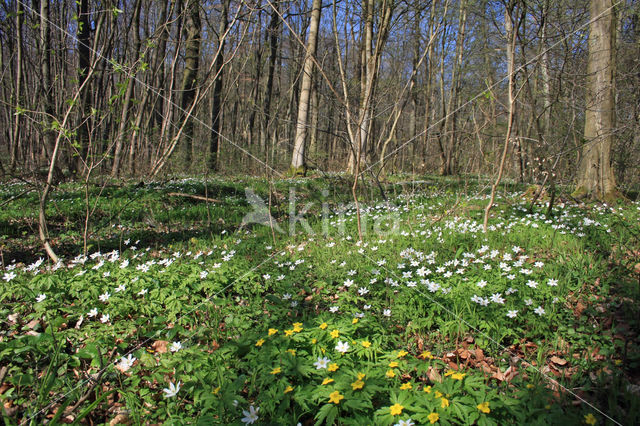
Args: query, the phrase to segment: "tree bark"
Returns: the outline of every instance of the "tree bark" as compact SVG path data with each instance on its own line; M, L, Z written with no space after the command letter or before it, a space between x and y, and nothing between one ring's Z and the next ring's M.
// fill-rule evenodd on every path
M14 115L14 124L12 134L12 146L10 164L10 170L14 171L17 165L21 142L20 130L21 128L21 115L19 109L22 102L22 73L23 51L23 41L22 30L24 14L22 4L19 0L16 4L16 67L14 99L13 100L15 105L13 113Z
M279 2L273 2L270 22L267 31L269 42L269 58L267 76L266 91L263 104L263 118L264 132L261 133L265 141L261 143L266 147L268 143L275 121L271 115L271 105L273 96L274 80L280 33L280 19Z
M585 116L584 139L581 159L578 170L576 189L573 195L577 198L587 198L613 202L619 196L611 163L611 151L615 138L615 59L616 37L616 13L612 0L591 0L590 13L591 19L588 45L589 49L587 71L586 107Z
M185 164L187 168L191 165L193 149L194 126L190 111L193 111L192 104L194 102L198 80L201 38L200 4L198 0L188 0L186 7L186 14L187 18L185 24L186 35L185 48L185 65L181 87L182 95L181 107L183 114L181 114L186 122L183 130L185 159Z
M226 36L229 4L229 0L224 0L222 6L222 11L220 19L220 25L218 33L218 48L214 62L215 81L213 85L212 114L212 126L209 159L209 169L212 171L218 171L218 155L220 140L222 129L222 112L221 108L222 100L224 57L225 42Z
M50 159L53 151L55 141L54 134L51 128L51 123L54 113L52 102L52 90L50 66L52 45L51 47L50 25L49 2L44 0L40 0L40 18L39 22L40 26L40 51L41 57L40 66L42 75L43 97L43 109L45 113L45 127L43 130L43 134L45 155L45 159Z
M458 101L460 89L460 77L464 48L467 13L466 6L466 0L460 0L459 15L456 44L456 54L452 69L451 85L444 128L447 133L448 140L445 144L444 157L444 164L441 165L442 175L451 175L456 173L457 143L457 133Z
M321 13L322 0L313 0L312 5L311 20L309 30L309 35L306 46L306 50L298 109L296 125L296 134L294 144L293 154L290 169L290 173L294 175L303 175L306 173L305 154L305 142L307 134L308 116L314 68L314 57L317 45L317 39Z
M128 76L127 87L123 104L118 131L116 135L116 140L112 167L111 172L111 177L117 177L120 171L120 167L126 130L129 120L131 100L133 95L136 79L136 73L134 69L131 75ZM134 7L134 13L132 21L132 27L134 38L133 54L131 62L136 68L140 52L141 43L140 34L140 13L142 0L136 0Z
M483 228L485 234L488 230L488 224L489 214L495 200L495 195L503 175L509 144L511 140L516 107L515 100L514 57L514 52L516 43L518 27L514 28L514 10L518 0L511 0L506 4L505 17L506 51L507 60L508 84L508 108L507 129L497 176L492 186L491 191L490 199L484 211Z
M89 15L89 0L77 0L78 29L77 31L78 45L77 49L78 55L78 83L82 90L79 94L80 107L78 111L76 126L77 130L76 153L69 156L69 168L73 176L76 175L82 171L84 167L84 161L88 152L89 137L90 133L89 128L89 102L90 94L87 80L89 75L91 63L91 31Z

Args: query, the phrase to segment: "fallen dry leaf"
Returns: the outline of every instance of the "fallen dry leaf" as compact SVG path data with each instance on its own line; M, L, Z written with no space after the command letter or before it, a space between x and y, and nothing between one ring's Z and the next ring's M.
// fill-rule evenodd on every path
M437 370L431 366L430 366L427 371L427 376L432 383L436 382L440 383L442 380L441 376Z
M465 349L458 349L459 357L465 360L469 358L470 354L469 350Z
M517 374L517 368L514 366L510 366L505 372L504 374L506 381L511 382L511 381Z
M122 424L126 425L130 424L130 420L128 414L124 413L120 413L122 414L119 414L109 422L109 425L112 426Z
M161 340L157 340L159 341L155 341L152 345L153 350L157 353L166 353L167 351L167 346L169 342L167 341Z
M495 379L499 381L499 382L503 382L505 379L505 377L503 373L499 370L498 371L494 373L491 377L493 379Z
M567 364L567 361L554 355L550 359L551 362L560 366L563 366Z

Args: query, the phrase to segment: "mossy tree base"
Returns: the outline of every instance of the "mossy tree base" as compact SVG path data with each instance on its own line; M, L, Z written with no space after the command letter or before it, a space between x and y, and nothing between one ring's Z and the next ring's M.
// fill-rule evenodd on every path
M307 172L307 168L303 165L298 167L290 166L287 172L287 176L292 177L305 177Z
M590 190L583 186L578 186L570 196L581 201L601 201L612 205L616 204L621 200L625 199L624 195L616 189L608 191L603 194L598 191Z

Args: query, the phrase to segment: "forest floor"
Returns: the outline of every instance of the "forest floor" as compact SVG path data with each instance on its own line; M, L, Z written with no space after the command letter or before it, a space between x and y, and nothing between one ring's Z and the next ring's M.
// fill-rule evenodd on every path
M527 187L511 183L502 185L485 234L481 222L490 184L473 179L395 176L387 183L360 188L358 216L346 175L267 181L256 178L188 178L157 182L108 182L98 185L60 184L52 194L47 213L51 243L63 260L55 265L46 260L37 237L38 190L20 182L4 184L0 192L0 397L5 424L77 423L88 424L344 424L640 424L640 201L629 201L617 206L576 203L559 187L550 213L548 193L533 204Z

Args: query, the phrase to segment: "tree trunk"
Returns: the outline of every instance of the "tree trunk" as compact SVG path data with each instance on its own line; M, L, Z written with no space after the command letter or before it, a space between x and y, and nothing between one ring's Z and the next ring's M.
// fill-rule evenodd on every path
M543 96L543 104L544 108L543 113L544 133L548 138L551 127L551 110L552 106L551 97L550 62L549 55L546 44L547 40L547 36L549 0L546 0L543 6L541 27L540 30L541 35L540 42L542 54L541 55L541 72Z
M85 84L90 72L91 50L91 32L89 14L89 0L80 0L77 2L78 28L77 32L78 42L78 83L82 90L78 97L80 103L76 125L77 129L77 146L78 152L74 155L69 155L69 168L73 176L76 175L84 169L84 161L88 152L89 137L90 133L89 128L89 121L90 117L89 108L89 99L90 91L87 83Z
M212 171L218 171L218 154L222 128L222 123L221 119L222 113L221 107L222 99L223 80L224 54L225 42L227 27L229 0L224 0L222 6L222 11L220 19L220 25L218 35L218 48L214 62L215 81L213 87L212 114L212 126L209 159L209 169Z
M423 142L424 162L428 152L428 148L430 139L430 133L431 122L430 118L432 99L432 90L434 63L434 54L435 28L434 24L435 20L435 13L437 2L437 0L432 0L429 16L429 31L427 60L425 62L426 91L424 100L425 102L424 129Z
M348 169L351 174L357 174L357 166L361 161L365 151L367 144L373 86L375 79L374 75L375 67L372 50L373 36L374 7L373 0L362 0L362 10L365 17L364 38L361 49L361 64L360 71L361 75L360 84L360 102L358 122L359 126L357 130L355 145L349 159Z
M588 198L612 202L619 196L611 164L610 154L615 137L615 64L616 30L616 15L612 0L591 0L591 19L588 45L589 49L587 71L586 105L584 135L581 159L578 170L576 190L573 195L577 198Z
M191 166L193 147L194 127L193 120L189 111L193 111L192 104L194 102L198 80L199 63L200 55L201 33L200 6L199 1L195 0L188 0L186 7L186 17L185 28L186 32L185 51L185 65L181 87L182 95L181 107L183 118L186 122L183 130L185 159L185 164L187 168Z
M23 51L22 45L23 43L22 30L24 14L22 4L19 0L16 4L16 65L15 69L16 73L15 77L14 108L14 124L12 134L12 146L10 164L10 170L14 171L17 165L20 148L20 142L21 116L18 112L22 102L22 73Z
M307 133L308 119L308 115L310 103L310 97L314 68L314 57L317 45L317 38L321 12L321 0L313 0L312 5L311 19L309 31L309 36L307 41L304 67L298 109L296 125L296 132L292 160L290 168L290 173L294 175L305 175L305 141Z
M264 132L261 133L264 140L261 144L266 147L272 133L274 124L276 121L271 118L271 105L273 94L275 72L278 50L280 27L280 21L279 2L273 2L271 15L269 25L267 29L267 33L269 41L269 58L267 76L267 80L263 105L263 118Z
M117 177L119 173L125 135L129 120L131 100L133 95L136 78L135 69L128 77L127 85L118 131L116 135L115 147L112 167L111 172L111 177ZM136 0L134 7L134 13L132 21L132 28L134 36L133 56L130 62L136 67L139 56L141 44L140 33L140 11L143 0Z
M496 179L493 184L491 190L490 199L484 211L483 228L485 234L488 230L488 226L489 214L495 200L496 192L502 178L509 145L511 141L516 106L515 99L516 95L514 73L514 52L516 44L518 26L514 26L514 20L517 15L514 12L518 0L510 0L507 4L505 9L505 24L506 46L507 65L508 81L508 108L507 129L501 158Z
M50 124L54 114L52 102L52 90L50 66L51 56L50 15L49 14L49 2L44 0L40 0L40 49L41 59L40 64L42 76L43 96L43 109L45 113L45 126L43 133L45 156L46 160L50 159L53 151L55 140L55 136L52 131Z
M448 141L445 145L445 163L442 168L443 175L451 175L456 173L457 163L456 165L457 151L457 118L458 102L460 87L460 76L464 49L466 22L467 13L465 0L460 0L459 17L456 44L456 54L452 69L451 85L447 110L447 114L445 118L445 131L448 132Z

